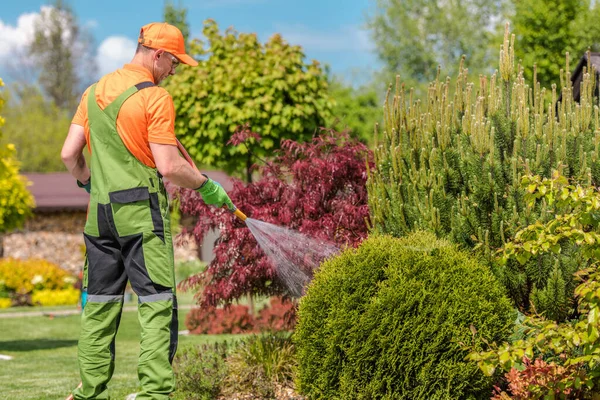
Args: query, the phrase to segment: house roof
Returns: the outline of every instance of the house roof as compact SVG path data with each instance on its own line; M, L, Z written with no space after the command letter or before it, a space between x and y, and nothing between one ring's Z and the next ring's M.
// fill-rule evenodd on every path
M47 212L68 210L71 211L86 211L89 200L89 195L82 189L78 187L75 180L67 171L63 173L28 173L23 175L32 183L28 188L34 197L36 204L35 211Z
M578 64L575 69L571 75L571 80L573 84L573 97L575 101L580 101L580 85L583 79L583 68L588 66L588 53L586 52L580 59ZM600 53L596 52L590 52L590 64L595 68L597 77L600 72Z
M22 174L32 183L28 188L35 198L36 206L34 211L39 212L74 211L83 211L87 210L89 199L89 195L82 189L78 187L74 178L67 172L60 172L56 173L30 173ZM222 171L205 171L206 175L222 184L225 190L229 191L233 187L230 177Z

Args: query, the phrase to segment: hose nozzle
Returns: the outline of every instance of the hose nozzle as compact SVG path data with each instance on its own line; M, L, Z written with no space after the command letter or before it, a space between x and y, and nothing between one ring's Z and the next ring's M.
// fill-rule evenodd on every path
M247 216L240 210L236 207L232 212L234 215L242 221L245 222L247 218Z

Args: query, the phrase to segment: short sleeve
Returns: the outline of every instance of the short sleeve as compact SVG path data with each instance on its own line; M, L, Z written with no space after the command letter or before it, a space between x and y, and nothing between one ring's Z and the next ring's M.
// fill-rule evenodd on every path
M160 96L148 106L148 141L152 143L173 145L177 145L174 129L175 114L173 101L171 97L167 92L163 90Z
M75 114L72 120L72 124L79 125L85 127L88 119L87 106L87 101L90 89L90 87L88 87L82 96L79 104Z

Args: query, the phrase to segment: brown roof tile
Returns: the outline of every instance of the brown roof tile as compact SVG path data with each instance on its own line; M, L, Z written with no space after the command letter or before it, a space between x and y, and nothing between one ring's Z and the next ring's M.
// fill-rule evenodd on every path
M36 204L35 212L45 212L86 210L89 202L89 195L82 189L78 187L74 178L67 172L61 172L57 173L32 173L22 174L32 183L28 188L34 196ZM228 192L232 187L232 183L228 175L221 171L206 171L207 176L219 182Z

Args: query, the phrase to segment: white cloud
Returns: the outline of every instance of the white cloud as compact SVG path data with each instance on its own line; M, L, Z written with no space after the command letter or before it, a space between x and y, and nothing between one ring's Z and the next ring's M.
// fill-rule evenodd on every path
M122 67L126 63L127 63L133 58L137 44L132 40L123 36L110 36L103 41L98 48L98 52L96 58L99 71L98 71L101 76Z
M26 13L20 15L15 26L7 24L0 20L0 62L7 61L7 57L16 52L19 53L23 53L26 46L33 40L35 22L39 17L40 13Z
M343 26L336 30L323 30L319 31L300 24L294 25L282 25L276 26L277 30L288 43L302 46L305 50L310 51L343 52L369 52L373 50L374 46L370 39L367 31L356 26L349 25Z

